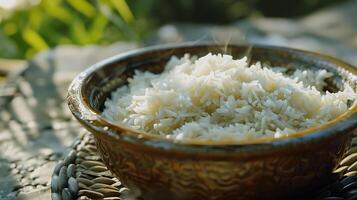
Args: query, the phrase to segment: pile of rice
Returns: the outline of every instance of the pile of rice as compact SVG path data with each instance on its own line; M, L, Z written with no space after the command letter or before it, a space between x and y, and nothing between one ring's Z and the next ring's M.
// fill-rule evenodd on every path
M207 140L241 140L266 136L280 136L325 123L347 111L351 101L356 100L356 95L351 88L346 85L344 91L333 93L322 91L326 84L325 79L333 75L325 70L297 70L290 75L284 74L284 68L275 67L271 68L263 67L258 63L248 66L246 57L236 60L232 56L209 54L203 57L198 58L187 55L180 59L173 57L167 64L163 73L159 74L136 71L134 77L130 79L128 85L119 88L113 92L111 98L106 100L103 116L119 124L123 124L136 129L178 140L192 139Z

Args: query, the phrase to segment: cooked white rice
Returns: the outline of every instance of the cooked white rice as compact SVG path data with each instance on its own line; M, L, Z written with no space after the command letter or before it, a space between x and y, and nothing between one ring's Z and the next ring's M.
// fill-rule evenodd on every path
M356 100L356 95L351 88L346 85L344 90L336 93L321 92L326 84L324 80L333 75L325 70L314 71L310 70L297 70L290 76L283 74L284 68L271 68L263 67L258 63L248 66L246 58L235 60L229 55L215 55L211 53L198 59L187 55L180 59L173 57L167 64L163 73L157 74L137 71L127 86L120 87L112 93L111 98L106 100L103 116L114 122L154 134L164 135L175 140L195 139L206 140L240 140L268 136L280 136L325 123L335 118L348 110L348 100Z

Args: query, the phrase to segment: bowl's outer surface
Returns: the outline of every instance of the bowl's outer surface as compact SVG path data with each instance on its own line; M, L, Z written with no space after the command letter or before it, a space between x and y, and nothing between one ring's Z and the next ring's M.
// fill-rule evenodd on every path
M313 53L277 47L252 47L231 45L227 47L220 45L198 44L172 47L162 47L145 49L112 58L97 64L81 74L73 81L70 87L68 96L69 106L75 117L89 130L94 134L99 151L108 168L127 186L135 193L140 194L146 199L266 199L283 198L287 195L310 191L311 187L320 185L329 178L333 169L337 164L350 144L352 134L357 125L356 106L348 116L330 126L322 128L310 134L288 138L281 140L246 145L242 144L212 145L178 144L136 132L128 128L119 127L107 121L99 115L105 100L114 89L126 83L126 79L133 75L134 69L147 70L159 73L165 64L172 55L182 56L185 52L194 55L203 55L209 52L227 52L237 58L249 52L251 56L251 62L259 61L275 66L281 66L291 68L324 68L336 74L330 85L338 85L339 80L346 79L356 91L356 71L352 66L332 58Z
M109 137L95 134L97 146L108 168L128 187L147 199L274 199L283 198L287 195L300 195L311 191L325 182L329 179L329 175L342 156L348 144L348 137L336 137L313 143L302 145L298 147L291 147L284 152L278 152L268 156L256 157L245 160L219 160L206 158L199 154L193 155L184 155L179 152L172 152L168 155L162 155L158 152L143 148L138 148L130 144L114 141Z

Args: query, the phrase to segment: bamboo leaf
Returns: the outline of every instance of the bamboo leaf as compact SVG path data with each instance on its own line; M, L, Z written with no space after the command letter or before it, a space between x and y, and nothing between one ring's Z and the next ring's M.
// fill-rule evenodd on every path
M95 8L89 3L85 0L67 0L68 3L75 9L79 12L88 17L93 17L95 14Z
M95 18L95 19L90 29L90 34L92 42L97 42L103 34L104 30L108 23L108 19L104 16L100 14Z
M47 12L49 16L53 16L52 17L57 19L67 24L71 22L72 18L71 13L67 10L62 7L58 6L48 6L46 9Z
M42 15L43 15L40 9L38 8L40 7L34 7L33 9L32 7L32 12L29 13L29 17L28 20L31 25L32 28L37 29L41 26L42 22Z
M78 20L73 23L72 32L72 34L77 44L83 45L88 44L90 39L89 38L87 31L84 25L81 21Z
M25 42L29 44L31 46L37 51L38 51L49 48L46 42L41 36L41 35L31 29L27 28L22 32L22 36Z
M126 23L132 23L134 21L134 17L130 9L125 0L111 0L111 2L114 6L118 12L121 17L123 18Z

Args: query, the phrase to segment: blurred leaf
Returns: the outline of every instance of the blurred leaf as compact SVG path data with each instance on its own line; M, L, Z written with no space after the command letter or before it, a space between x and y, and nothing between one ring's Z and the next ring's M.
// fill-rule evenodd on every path
M104 30L108 23L108 19L104 16L100 14L95 18L95 19L90 29L90 35L91 39L93 42L98 41L103 34Z
M134 17L130 9L125 0L110 0L111 2L114 6L122 18L123 18L126 23L132 23L134 19Z
M60 37L59 39L58 37L58 41L57 39L58 43L63 44L69 44L73 43L72 40L66 37Z
M60 6L61 2L63 2L63 0L41 0L41 4L39 4L45 7L50 6Z
M29 17L29 19L28 19L31 25L34 29L38 29L42 23L42 18L43 14L39 8L40 7L34 7L33 9L32 7L32 12L30 12Z
M38 51L49 48L48 47L48 46L44 39L36 32L31 29L27 28L22 32L22 36L25 42L26 42L31 46L37 51Z
M76 43L79 44L84 45L89 43L90 39L86 29L83 23L82 22L77 20L73 24L72 30L72 34L74 38Z
M91 17L95 15L95 8L89 3L85 0L67 0L68 3L75 9L79 12L88 17Z
M133 31L132 27L129 26L125 23L124 22L121 17L120 17L114 13L106 0L100 0L98 3L98 7L100 12L118 28L122 31L120 31L126 38L131 39L138 39L138 34L134 31Z
M7 23L2 27L4 27L4 31L6 34L6 35L10 36L16 33L18 29L17 28L16 24L12 23L13 22L9 22Z
M28 49L25 54L26 59L27 58L30 58L37 53L36 52L34 49Z
M72 17L69 11L62 7L54 5L54 6L51 5L46 7L46 10L48 14L49 15L63 22L63 23L67 23L70 24L72 19Z

